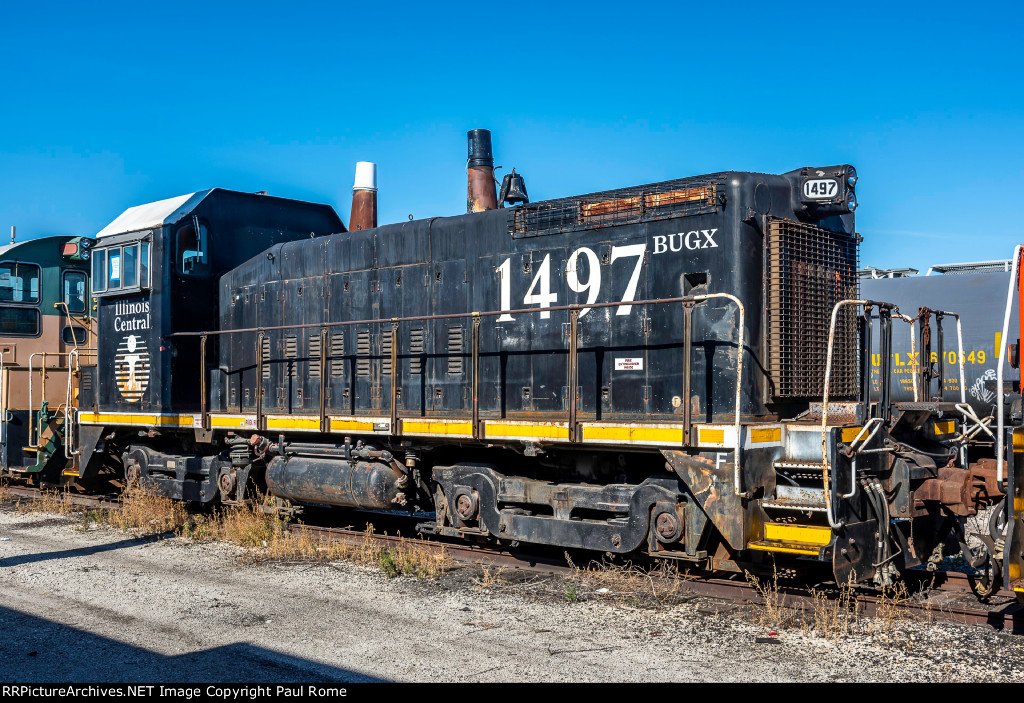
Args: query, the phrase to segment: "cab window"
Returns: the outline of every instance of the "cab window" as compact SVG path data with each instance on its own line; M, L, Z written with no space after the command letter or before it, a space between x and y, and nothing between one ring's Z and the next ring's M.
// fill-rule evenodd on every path
M7 336L38 336L40 332L40 315L38 309L31 307L0 307L0 335Z
M148 288L150 284L150 261L151 243L144 241L139 241L128 244L99 248L92 251L92 292L94 296L121 291L129 292Z
M66 305L69 313L85 313L87 304L86 297L86 273L79 271L66 271L63 276L63 289L62 291L63 301Z
M62 340L65 345L74 346L81 346L86 343L88 336L87 329L79 325L69 325L62 328Z
M209 267L208 242L208 231L205 223L198 223L198 232L196 228L197 222L193 220L179 228L177 232L177 240L178 266L180 273L198 275L207 274Z
M92 279L94 292L102 292L106 290L106 250L100 249L93 252L92 265Z
M39 302L40 289L40 270L39 266L14 262L0 263L0 302L9 302L25 304L35 304Z

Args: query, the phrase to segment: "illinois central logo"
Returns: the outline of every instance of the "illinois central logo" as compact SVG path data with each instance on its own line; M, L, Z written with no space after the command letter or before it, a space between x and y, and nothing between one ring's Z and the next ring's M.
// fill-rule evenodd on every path
M144 340L138 335L129 335L123 338L115 353L115 365L114 370L117 387L122 397L130 403L139 403L149 383L150 375L150 356L147 351Z

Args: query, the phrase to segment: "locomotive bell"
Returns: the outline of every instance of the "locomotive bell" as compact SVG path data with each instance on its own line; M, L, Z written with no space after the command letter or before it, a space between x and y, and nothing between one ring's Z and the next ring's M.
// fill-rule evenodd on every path
M518 175L513 167L512 172L504 176L500 189L499 202L511 205L519 203L530 203L523 178L519 173Z

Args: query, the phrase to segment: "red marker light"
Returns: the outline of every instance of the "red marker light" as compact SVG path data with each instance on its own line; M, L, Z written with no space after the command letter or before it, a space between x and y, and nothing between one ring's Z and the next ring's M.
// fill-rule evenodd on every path
M73 256L77 254L79 249L78 244L74 242L66 242L63 246L61 252L62 256L68 257Z

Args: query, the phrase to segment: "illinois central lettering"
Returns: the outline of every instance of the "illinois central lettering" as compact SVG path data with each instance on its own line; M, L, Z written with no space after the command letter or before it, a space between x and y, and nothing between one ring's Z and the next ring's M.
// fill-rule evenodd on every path
M151 328L150 309L150 302L145 300L138 302L117 301L114 306L114 328L116 332L147 330Z
M657 235L653 237L654 247L654 254L659 254L667 252L680 252L684 250L694 250L712 248L718 248L718 244L714 238L717 232L717 227L712 229L696 230L665 235Z

